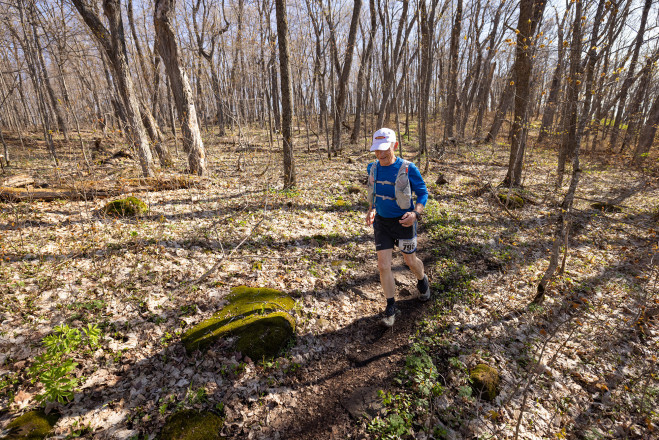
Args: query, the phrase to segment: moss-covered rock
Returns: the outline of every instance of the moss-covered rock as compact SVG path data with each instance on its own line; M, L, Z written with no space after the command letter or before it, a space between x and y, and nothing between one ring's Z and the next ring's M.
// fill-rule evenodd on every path
M524 207L524 199L518 195L511 192L510 193L506 192L499 192L498 195L499 200L507 207L510 209L520 209Z
M213 440L221 438L220 431L223 426L223 419L219 416L211 412L199 412L192 410L184 410L176 413L168 418L158 438L160 440Z
M2 438L4 440L38 440L45 438L50 432L59 418L58 414L52 413L47 415L42 411L31 411L15 419L7 425L8 435Z
M274 357L289 341L295 331L295 321L288 312L293 308L295 302L291 297L278 290L263 288L251 288L244 286L233 288L231 293L228 297L228 304L210 318L201 322L184 333L182 341L188 353L198 349L204 349L220 338L230 336L238 336L235 345L237 350L253 359L260 359L264 357Z
M479 364L470 371L470 379L472 383L472 387L475 393L480 395L482 399L489 401L493 401L498 394L498 390L500 379L498 371L496 369L485 364Z
M105 205L103 211L106 215L122 217L133 217L142 215L148 211L147 205L141 200L135 197L130 196L126 198L113 201Z
M592 208L603 212L618 213L622 212L622 208L613 204L604 202L597 202L592 204L591 205Z

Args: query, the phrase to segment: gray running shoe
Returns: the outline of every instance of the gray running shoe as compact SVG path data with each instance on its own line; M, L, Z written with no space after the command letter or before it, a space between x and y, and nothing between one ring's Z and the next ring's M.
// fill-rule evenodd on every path
M425 274L423 279L418 281L417 283L417 287L419 292L419 300L423 301L424 302L429 300L431 296L431 292L429 283L427 275L426 276Z
M381 321L383 325L389 328L393 326L397 315L400 315L400 311L395 305L389 306L385 309L384 316Z

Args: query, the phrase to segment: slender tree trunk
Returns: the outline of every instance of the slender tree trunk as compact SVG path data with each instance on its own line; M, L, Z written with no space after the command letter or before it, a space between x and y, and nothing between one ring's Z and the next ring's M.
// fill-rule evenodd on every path
M485 138L486 143L496 140L498 134L505 118L505 116L513 102L513 98L515 97L515 73L513 69L507 78L505 87L495 113L491 127Z
M643 41L643 36L645 32L648 14L653 1L654 0L645 0L643 11L641 17L641 23L634 44L634 48L627 75L623 83L618 103L618 108L615 120L611 130L610 149L614 149L618 139L620 122L622 119L627 96L630 88L635 80L635 71L640 51Z
M570 47L570 68L567 83L565 115L565 129L566 135L559 152L557 171L557 178L556 187L561 188L563 177L565 170L565 164L567 156L572 156L576 149L577 139L577 123L578 101L581 79L581 59L580 59L582 39L581 27L582 1L576 2L575 17L572 28L572 35Z
M146 105L140 105L142 121L157 154L161 167L166 168L172 166L173 162L170 152L164 144L164 137L152 114Z
M206 175L206 155L198 124L197 115L188 77L182 67L180 57L173 26L173 16L175 9L175 0L156 0L155 4L154 21L158 44L158 51L164 63L176 105L183 138L183 148L187 155L190 172L199 175Z
M352 133L351 134L351 142L354 143L358 142L361 125L361 115L364 98L364 79L373 48L373 40L375 35L377 24L377 14L375 8L375 0L369 0L371 27L369 31L369 37L367 45L362 57L358 73L356 89L356 98L355 115Z
M334 103L335 107L335 118L333 122L333 148L335 155L342 149L341 142L341 126L343 122L345 111L345 101L347 93L347 85L352 63L354 48L361 8L361 0L354 0L353 11L349 31L346 51L344 55L344 63L338 72L339 76L338 92ZM338 50L333 30L333 24L330 22L332 45L335 58L338 58ZM331 21L328 14L327 16L328 22Z
M153 162L146 133L140 118L139 106L135 95L126 57L123 22L119 0L104 0L103 4L104 12L108 20L109 30L105 28L96 12L83 0L72 0L83 19L105 52L110 61L121 98L123 102L129 127L130 135L138 152L143 176L153 176Z
M459 44L459 38L461 30L462 18L462 12L463 4L462 0L457 0L454 22L451 35L449 58L448 86L447 97L447 105L445 113L445 121L444 140L453 137L453 133L455 121L455 108L457 99L458 63L459 58L458 54Z
M296 186L296 180L293 150L292 127L292 118L293 114L292 103L292 90L289 59L288 24L286 9L286 0L275 0L277 28L277 32L279 47L280 71L281 81L282 115L283 158L284 174L284 188L290 188Z
M580 124L577 129L577 115L578 93L579 88L577 82L580 76L582 32L581 33L582 2L576 2L575 18L572 31L573 31L570 53L570 73L567 97L569 104L568 116L575 129L570 128L570 133L567 141L573 143L573 165L571 181L567 192L558 210L558 215L550 257L550 262L537 288L537 292L532 302L537 305L543 301L547 285L552 278L558 266L558 262L561 246L566 245L567 232L571 219L574 196L579 182L581 173L579 156L580 152L581 136L586 123ZM585 106L586 113L589 113L590 100L588 97ZM594 55L591 47L590 56ZM594 34L598 33L596 28Z
M622 153L631 142L636 134L637 129L637 125L641 115L641 105L645 102L644 97L647 93L649 87L654 64L659 56L659 49L653 55L646 60L646 64L642 70L642 74L636 92L631 101L627 110L627 129L619 153Z
M551 131L557 106L558 95L559 95L564 66L564 55L565 51L563 46L564 34L563 30L568 13L565 13L562 21L558 27L558 49L557 62L553 74L547 101L543 115L541 126L537 142L543 142ZM558 20L558 16L555 18Z
M34 41L36 61L41 71L41 75L43 84L49 97L51 106L55 114L57 125L67 141L69 140L69 132L62 109L61 102L55 95L55 92L51 82L43 55L43 49L41 49L41 45L36 25L37 20L36 13L34 10L35 4L29 4L28 11L30 18Z
M533 48L529 43L535 34L535 30L543 15L545 4L544 0L521 0L520 7L515 63L514 67L515 79L515 103L514 118L511 131L512 142L507 175L504 181L504 185L513 186L521 186L521 181L523 164L528 128L528 101L530 94L530 86L533 60L532 55Z
M634 152L634 156L633 163L637 165L641 164L645 159L650 151L654 141L659 123L659 95L657 95L653 104L649 111L648 117L641 131L638 143Z

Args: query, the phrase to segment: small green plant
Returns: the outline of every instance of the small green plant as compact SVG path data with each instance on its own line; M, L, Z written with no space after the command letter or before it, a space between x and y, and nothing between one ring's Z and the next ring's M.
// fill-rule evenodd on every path
M410 396L406 394L396 394L380 391L378 393L381 398L386 410L385 414L372 419L367 428L367 431L375 434L377 438L382 439L392 440L401 438L410 433L414 414L412 410L412 400Z
M188 399L190 404L192 405L204 403L208 401L208 394L206 388L201 387L196 390L189 390L188 395Z
M37 357L28 371L32 383L41 382L44 387L44 392L36 397L39 402L43 401L64 403L71 399L79 384L79 379L75 377L74 372L78 364L72 360L70 355L86 343L90 350L94 351L99 347L101 338L101 330L95 325L89 325L81 331L65 324L54 328L53 333L45 337L42 342L47 351Z
M15 395L16 387L19 382L18 373L9 372L0 378L0 396L4 396L8 397L9 401L13 401L14 395Z
M423 397L426 398L432 395L439 396L443 392L443 388L437 383L438 373L435 365L423 346L419 344L414 344L410 353L406 359L406 363L397 380L399 384L408 386Z

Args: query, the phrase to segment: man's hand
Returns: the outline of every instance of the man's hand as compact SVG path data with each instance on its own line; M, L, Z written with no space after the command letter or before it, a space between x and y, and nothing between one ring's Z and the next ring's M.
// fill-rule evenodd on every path
M373 224L376 212L375 209L370 209L367 211L366 218L366 224L367 226L371 226Z
M403 215L399 221L400 224L405 227L409 227L412 226L417 219L417 217L414 211L410 211L412 212L407 212Z

